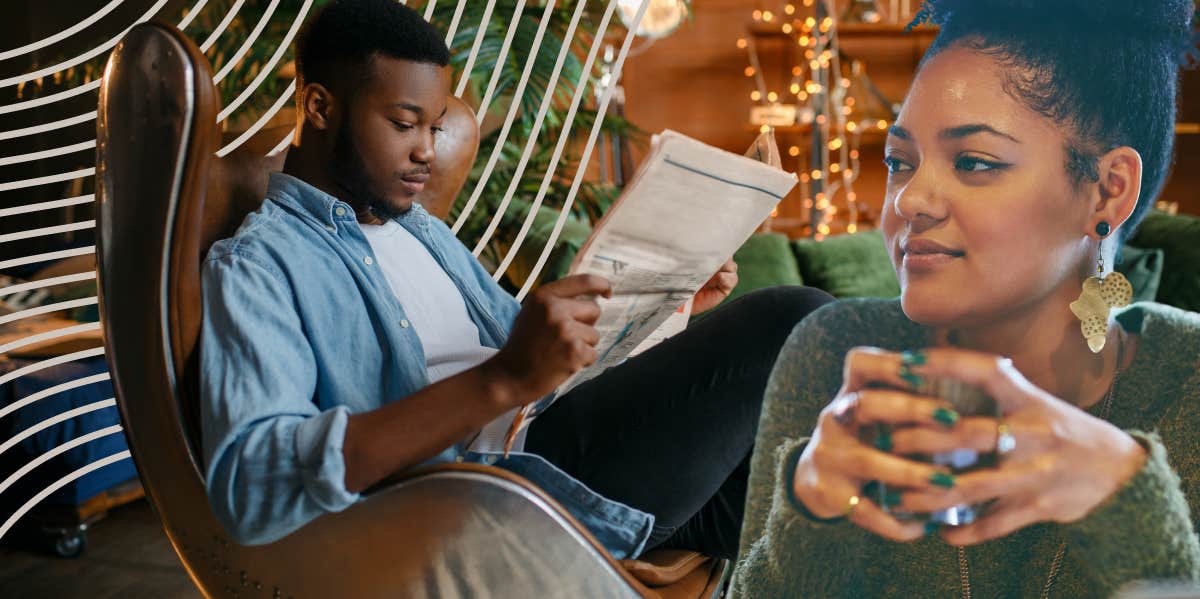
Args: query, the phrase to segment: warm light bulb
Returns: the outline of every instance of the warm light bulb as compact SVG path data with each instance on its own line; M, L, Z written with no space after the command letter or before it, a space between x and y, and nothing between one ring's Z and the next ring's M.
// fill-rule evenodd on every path
M886 130L888 126L886 121L882 119L879 119L876 124L878 129L882 130Z
M820 242L818 241L822 241L826 238L825 237L824 235L817 233L819 234L814 235L814 240Z
M810 7L814 4L814 0L803 0L803 5L806 7Z
M807 209L811 209L813 205L813 201L811 199L807 199L802 202L802 204L803 208L807 210Z
M842 78L840 83L843 88L849 88L851 84L851 83L850 79L846 78Z
M808 96L807 92L803 91L802 91L797 94L798 98L802 101L807 100Z
M829 209L829 214L832 215L836 215L838 211L837 207L835 206L830 206Z
M784 10L785 14L789 15L794 14L795 10L795 9L794 5L789 3L785 5Z
M843 106L842 109L842 113L847 116L851 115L853 111L851 107L849 106Z
M745 49L747 46L747 40L743 38L741 38L737 40L736 44L737 48L741 49Z
M760 128L760 133L768 133L772 130L771 129L770 125L763 124Z
M799 83L792 83L789 88L790 93L795 94L799 93L801 89Z
M857 229L857 225L853 223L847 225L847 229L846 227L847 233L851 234L856 233Z
M816 19L813 17L808 17L804 23L805 27L810 29L816 26Z
M764 22L769 22L773 20L774 16L770 11L764 11L762 14L762 18Z
M840 172L841 168L840 164L836 163L832 163L829 168L830 172L835 173Z
M851 203L852 203L856 202L857 198L857 196L856 192L848 192L847 195L847 201Z
M819 124L824 125L827 121L827 119L825 115L818 115L815 120Z
M806 35L799 37L798 44L801 46L809 46L811 39Z
M754 20L757 21L761 21L763 18L763 12L760 10L754 10L752 14Z
M843 144L842 140L839 138L835 138L829 142L829 146L830 150L837 150L841 148Z
M819 61L814 59L815 60L811 60L809 65L812 70L816 71L820 69L821 65Z
M775 103L778 99L778 94L777 96L776 92L770 91L772 92L769 92L767 97L769 102Z
M751 66L749 66L745 68L744 73L746 77L753 77L755 74L755 69Z
M750 96L752 100L757 102L761 99L761 95L759 91L755 90L751 92Z
M800 151L799 147L793 145L789 148L788 152L790 156L795 157L799 155Z
M854 97L847 97L845 100L845 104L848 106L852 106L854 105L856 101Z
M811 174L812 179L815 180L821 180L823 176L823 174L821 170L813 170Z
M807 172L800 174L800 178L801 182L805 183L809 182L811 178Z
M828 235L831 229L828 224L821 223L823 224L818 225L818 230L821 235Z
M819 210L825 210L829 208L829 202L824 199L816 201L816 208Z
M792 33L793 29L792 25L787 23L785 23L781 28L783 32L783 33L788 34Z
M792 75L797 77L801 75L803 70L801 66L799 65L795 65L792 69Z
M844 173L846 177L853 177L854 173L853 169L847 168Z
M860 155L858 150L852 150L850 153L850 157L855 160L859 159Z
M847 131L851 131L852 132L856 130L858 125L854 122L847 122L846 127Z

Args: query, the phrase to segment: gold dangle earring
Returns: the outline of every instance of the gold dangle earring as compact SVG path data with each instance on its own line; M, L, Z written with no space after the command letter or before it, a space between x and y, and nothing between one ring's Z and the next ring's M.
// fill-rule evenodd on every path
M1104 267L1103 250L1103 242L1111 231L1111 226L1105 220L1096 225L1096 233L1101 237L1096 274L1083 281L1081 296L1070 304L1070 310L1081 320L1081 331L1092 353L1100 353L1106 342L1109 316L1112 309L1128 305L1132 298L1132 286L1122 273L1114 271L1106 276Z

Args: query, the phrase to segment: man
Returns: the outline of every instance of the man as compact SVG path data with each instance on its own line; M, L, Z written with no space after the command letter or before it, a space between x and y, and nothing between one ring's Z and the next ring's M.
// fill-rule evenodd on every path
M458 460L488 463L516 472L542 487L591 530L616 558L628 558L656 545L695 549L727 558L736 554L748 465L765 382L779 348L796 322L828 297L802 288L753 294L694 323L686 332L574 389L533 421L513 455L504 459L496 445L517 409L550 393L567 377L595 360L597 296L610 293L607 280L577 275L541 287L521 306L500 288L445 226L412 200L433 176L434 144L449 89L448 52L439 33L411 10L391 0L337 0L312 17L297 45L299 134L281 174L273 174L263 208L249 216L234 237L214 244L202 272L205 316L201 339L203 427L210 503L225 526L242 543L266 543L283 536L324 512L343 510L386 475L418 465ZM715 277L696 298L701 309L720 303L737 281L731 266Z

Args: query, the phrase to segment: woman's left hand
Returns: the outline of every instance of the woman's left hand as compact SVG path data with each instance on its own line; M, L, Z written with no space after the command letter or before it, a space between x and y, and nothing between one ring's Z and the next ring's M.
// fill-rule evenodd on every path
M716 307L729 296L738 283L738 264L731 258L724 263L721 267L699 291L695 294L692 309L693 314L698 314Z
M1010 452L998 457L997 467L977 470L958 476L954 487L945 491L912 491L905 494L898 509L914 512L931 512L966 503L975 504L994 501L972 525L944 528L940 533L948 543L968 546L1001 537L1037 522L1069 523L1080 520L1120 489L1145 464L1145 449L1121 429L1045 392L1028 381L1009 360L982 353L953 348L933 348L926 351L927 363L910 368L916 375L951 378L979 387L996 400L1014 442ZM964 417L950 430L925 427L898 430L893 433L894 454L928 454L963 448L992 453L998 448L1000 420L984 417Z

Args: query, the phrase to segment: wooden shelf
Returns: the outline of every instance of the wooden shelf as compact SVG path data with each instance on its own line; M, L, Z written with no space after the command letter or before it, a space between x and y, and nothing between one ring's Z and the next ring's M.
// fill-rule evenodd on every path
M808 124L802 124L783 127L774 127L775 133L780 134L805 135L811 134L812 129L812 125ZM887 129L882 130L875 127L866 127L856 133L864 137L882 137L887 135ZM761 129L760 125L747 124L747 132L758 133ZM854 135L856 132L847 131L846 135Z
M939 28L935 26L922 26L914 28L910 33L905 31L906 26L897 24L842 24L838 26L838 38L882 38L911 39L919 37L932 37L937 35ZM789 33L784 33L781 28L785 22L791 22L799 31L799 20L791 21L777 21L769 22L753 21L746 27L751 36L767 38L772 37L793 37L797 35L796 31Z
M1176 123L1175 130L1176 135L1200 135L1200 123L1183 122L1181 123Z

